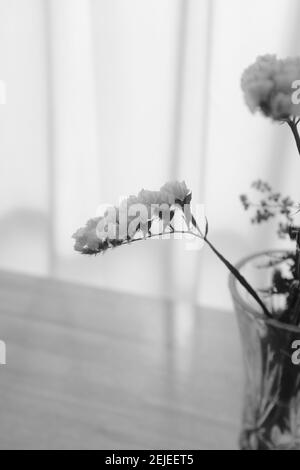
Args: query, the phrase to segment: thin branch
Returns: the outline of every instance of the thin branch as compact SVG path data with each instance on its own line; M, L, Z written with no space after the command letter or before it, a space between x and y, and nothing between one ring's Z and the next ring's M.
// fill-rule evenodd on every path
M236 278L240 283L256 301L260 306L265 314L270 318L272 318L272 316L260 298L256 292L248 282L234 266L222 255L206 237L205 241L211 249L229 270Z
M195 234L196 237L204 239L207 244L216 255L223 263L240 283L248 292L260 306L267 317L272 318L272 316L265 305L256 292L248 282L234 266L223 256L207 238L208 228L208 222L206 228L206 233L204 238L202 237L197 225L198 230L201 235Z
M147 236L134 239L126 240L117 246L131 245L131 243L145 240L160 236L163 237L167 235L176 234L186 234L195 236L195 237L205 241L211 249L241 284L256 301L260 306L267 317L272 317L268 310L258 295L248 282L232 264L219 252L207 238L208 228L208 224L206 219L206 224L205 235L203 235L193 215L192 218L192 222L194 226L198 231L198 234L191 230L174 230L171 232L149 233ZM113 246L109 246L105 249L110 249L114 248Z

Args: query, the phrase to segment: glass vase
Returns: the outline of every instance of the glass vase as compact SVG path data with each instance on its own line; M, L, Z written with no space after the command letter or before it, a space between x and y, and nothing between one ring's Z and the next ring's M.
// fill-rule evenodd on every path
M300 450L300 332L300 328L274 319L269 319L263 314L244 288L243 289L231 274L230 279L230 288L234 303L240 332L244 361L245 381L242 426L240 437L240 448L246 450ZM243 260L236 266L256 290L265 288L270 285L274 268L265 262L273 257L279 259L283 252L275 251L258 254ZM266 303L269 310L280 309L280 305L270 305L275 299L269 299ZM280 299L275 300L280 303Z

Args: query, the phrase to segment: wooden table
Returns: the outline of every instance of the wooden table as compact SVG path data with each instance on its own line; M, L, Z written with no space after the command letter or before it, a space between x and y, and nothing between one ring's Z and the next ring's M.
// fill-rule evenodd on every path
M7 364L0 367L0 449L236 449L240 421L243 373L238 331L234 315L230 313L123 294L69 283L8 273L0 273L0 339L7 343Z

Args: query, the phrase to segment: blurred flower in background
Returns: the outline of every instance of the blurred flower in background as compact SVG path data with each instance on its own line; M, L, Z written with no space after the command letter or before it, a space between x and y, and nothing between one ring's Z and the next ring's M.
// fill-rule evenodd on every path
M300 105L293 103L292 98L294 82L300 80L300 58L296 57L283 59L277 59L276 55L269 55L259 56L254 64L250 65L245 71L242 77L242 89L244 93L246 102L252 112L259 110L266 116L278 121L300 116Z

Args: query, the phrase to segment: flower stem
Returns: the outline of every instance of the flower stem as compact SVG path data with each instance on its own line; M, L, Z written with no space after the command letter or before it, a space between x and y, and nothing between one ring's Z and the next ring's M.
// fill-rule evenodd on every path
M260 298L256 292L248 282L234 266L219 252L209 240L208 240L206 236L204 239L205 241L211 249L223 263L235 277L240 283L248 292L260 306L265 314L270 318L272 318L272 316Z
M216 255L233 275L248 292L260 306L267 317L272 318L272 316L256 292L248 282L234 266L224 257L208 239L207 236L208 229L208 225L206 225L206 232L204 236L203 236L201 231L197 223L193 217L194 221L194 225L198 231L199 235L195 233L195 237L202 238Z
M197 229L199 233L189 230L188 231L184 230L175 230L172 232L163 232L156 234L150 234L143 238L140 238L129 241L125 241L122 245L130 244L134 242L140 241L144 239L148 239L159 236L163 236L177 233L183 234L187 234L192 235L200 239L204 240L211 249L241 284L261 307L266 316L272 319L272 316L256 292L248 282L234 266L223 256L207 238L207 232L204 236L194 218L194 225Z

